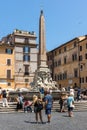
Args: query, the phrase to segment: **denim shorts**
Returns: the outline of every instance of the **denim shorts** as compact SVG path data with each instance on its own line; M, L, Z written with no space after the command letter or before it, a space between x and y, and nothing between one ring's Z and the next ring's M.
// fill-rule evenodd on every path
M51 114L51 109L46 109L45 112L46 116L47 115Z

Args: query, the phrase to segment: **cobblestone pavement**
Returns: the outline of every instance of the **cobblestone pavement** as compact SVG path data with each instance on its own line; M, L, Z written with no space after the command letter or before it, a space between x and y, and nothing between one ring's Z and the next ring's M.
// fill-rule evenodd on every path
M49 124L46 123L47 119L45 114L43 110L43 116L44 124L38 123L37 125L35 122L34 113L21 113L5 114L0 114L0 130L87 130L87 112L74 112L74 117L68 117L68 114L66 113L52 112L52 116L51 123Z

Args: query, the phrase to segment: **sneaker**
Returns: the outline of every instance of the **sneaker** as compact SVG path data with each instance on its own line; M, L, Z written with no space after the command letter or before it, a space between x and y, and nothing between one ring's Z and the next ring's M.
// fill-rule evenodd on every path
M49 122L48 120L46 124L50 124L50 120Z

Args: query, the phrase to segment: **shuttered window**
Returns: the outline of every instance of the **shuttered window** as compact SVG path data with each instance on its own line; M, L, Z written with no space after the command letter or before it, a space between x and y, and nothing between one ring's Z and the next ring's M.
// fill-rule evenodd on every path
M11 70L7 70L7 79L11 79Z

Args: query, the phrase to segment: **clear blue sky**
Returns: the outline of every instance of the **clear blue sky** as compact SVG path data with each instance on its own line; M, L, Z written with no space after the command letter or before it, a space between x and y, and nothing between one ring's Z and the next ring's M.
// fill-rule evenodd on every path
M62 44L71 40L76 37L80 36L85 35L87 34L87 0L0 0L0 39L5 36L13 32L14 29L18 29L28 31L35 31L37 36L37 44L39 40L38 38L39 32L39 22L40 10L43 9L45 18L46 32L46 46L47 50L51 50L57 47Z

